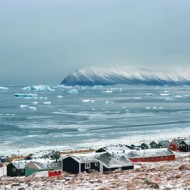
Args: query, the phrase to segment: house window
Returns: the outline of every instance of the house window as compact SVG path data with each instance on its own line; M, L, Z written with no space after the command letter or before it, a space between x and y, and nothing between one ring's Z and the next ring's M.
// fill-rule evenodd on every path
M21 173L24 173L24 169L21 169Z
M89 163L85 163L85 169L89 169L91 166L91 164Z
M95 162L95 166L98 166L98 162Z
M12 168L12 172L16 172L16 168Z

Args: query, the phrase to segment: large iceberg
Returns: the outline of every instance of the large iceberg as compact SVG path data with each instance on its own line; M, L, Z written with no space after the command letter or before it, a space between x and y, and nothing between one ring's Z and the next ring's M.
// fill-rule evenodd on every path
M143 69L135 70L129 70L125 68L107 68L89 67L91 68L86 68L80 69L73 73L67 76L61 83L61 85L79 85L83 86L102 85L126 84L130 85L133 84L157 85L190 85L190 71L169 71L147 70Z

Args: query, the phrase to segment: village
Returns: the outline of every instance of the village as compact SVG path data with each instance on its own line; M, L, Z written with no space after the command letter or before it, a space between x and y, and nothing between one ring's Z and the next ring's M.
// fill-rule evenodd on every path
M8 187L11 183L4 185L13 178L14 183L9 188L23 190L28 188L18 189L21 188L17 181L37 177L44 177L48 179L61 179L65 180L67 175L73 176L75 178L83 174L100 176L105 175L109 177L115 175L119 175L123 176L126 172L132 173L147 167L147 172L150 165L152 170L157 170L155 168L159 166L161 167L163 162L166 165L170 164L171 165L176 162L185 168L188 177L186 178L190 179L190 138L177 138L170 141L169 140L153 141L146 143L144 142L138 145L134 144L129 145L121 144L105 146L98 149L81 152L74 152L69 154L69 152L61 152L52 150L42 151L25 156L10 158L3 156L0 157L1 162L0 166L1 168L0 189L9 189ZM151 182L151 184L147 184L147 188L155 188L159 186L156 182ZM190 188L190 181L187 182L186 187ZM122 189L122 184L120 188L119 186L115 189ZM131 187L127 189L136 189L136 187ZM182 159L179 155L185 155ZM154 164L158 162L158 166ZM82 187L78 189L86 189Z

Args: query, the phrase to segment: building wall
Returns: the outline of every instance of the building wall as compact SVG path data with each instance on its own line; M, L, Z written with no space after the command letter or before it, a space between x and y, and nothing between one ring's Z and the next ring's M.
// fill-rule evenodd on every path
M99 163L97 162L92 162L90 163L91 167L88 169L85 168L85 163L82 163L81 166L81 172L85 172L84 171L88 172L90 168L90 170L95 170L99 171ZM97 163L97 166L95 166L95 163Z
M25 170L25 175L26 177L31 175L36 172L38 172L38 170L33 168L27 167L26 165Z
M14 165L11 163L7 165L7 176L12 176L10 177L19 176L24 176L25 174L25 169L16 169Z
M74 173L75 174L79 173L79 163L72 158L70 157L63 159L63 171L65 171L69 173Z
M175 160L175 155L170 155L166 156L162 156L150 157L143 158L145 157L141 158L135 158L129 159L133 162L151 162L166 161L170 161Z

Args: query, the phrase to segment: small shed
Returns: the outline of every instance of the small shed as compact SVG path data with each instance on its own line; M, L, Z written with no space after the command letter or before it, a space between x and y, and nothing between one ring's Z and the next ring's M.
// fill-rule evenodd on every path
M99 171L99 164L94 154L79 154L77 155L70 155L66 157L62 160L63 171L65 171L69 173L72 173L77 174L81 172L82 172Z
M170 146L170 141L168 140L162 140L158 142L159 149L160 148L169 148Z
M25 169L25 175L26 177L33 174L33 173L41 171L49 171L58 170L62 169L60 167L60 163L55 161L56 160L52 160L46 159L48 160L43 159L39 159L37 160L33 160L26 164Z
M98 159L99 165L99 172L101 173L113 171L117 169L121 170L125 170L134 169L134 165L129 159L124 156L122 156L115 154L117 155L112 155L106 152L107 153L103 153L96 156L97 161Z
M190 152L190 139L186 139L188 140L181 141L180 144L180 151L186 152Z
M24 176L25 174L25 166L27 163L24 159L24 161L22 160L20 161L16 161L12 162L7 165L7 176L15 177L16 176Z
M154 141L151 141L150 143L150 147L153 148L159 148L158 144Z
M147 144L146 143L142 143L141 145L141 149L148 149L149 148Z

